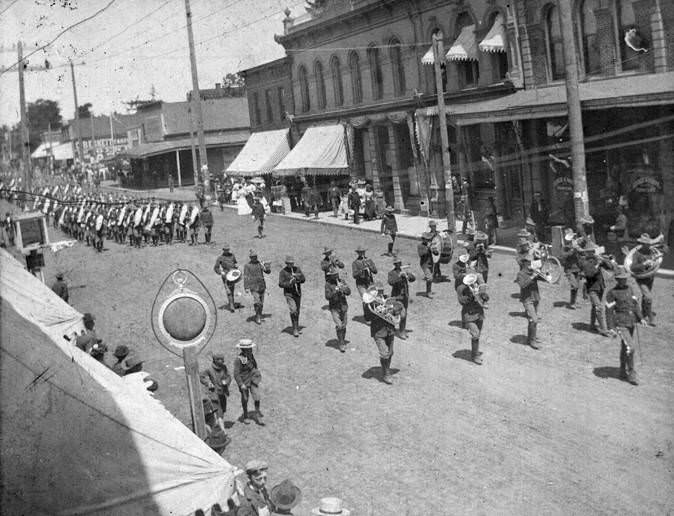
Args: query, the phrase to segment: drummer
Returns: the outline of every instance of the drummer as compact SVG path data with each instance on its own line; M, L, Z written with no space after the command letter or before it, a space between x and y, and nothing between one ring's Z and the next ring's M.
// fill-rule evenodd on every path
M231 252L229 244L223 244L222 253L216 260L214 270L221 278L226 291L228 302L227 308L232 314L235 310L234 291L235 285L241 275L238 269L236 258ZM232 272L237 270L238 274Z

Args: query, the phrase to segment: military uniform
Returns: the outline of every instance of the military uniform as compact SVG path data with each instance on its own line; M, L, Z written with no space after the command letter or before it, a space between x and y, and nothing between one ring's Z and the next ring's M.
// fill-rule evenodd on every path
M644 318L647 318L649 324L655 327L655 315L652 310L653 300L652 292L655 276L654 274L644 278L634 278L641 292L641 311ZM650 246L642 244L634 254L631 268L631 272L638 274L648 271L650 267L652 259ZM641 240L646 235L642 235Z
M329 304L329 308L334 322L340 351L345 353L346 347L346 343L345 338L347 326L348 303L347 298L351 293L350 287L344 282L340 282L337 270L333 270L326 276L325 297Z
M605 281L602 273L602 269L612 269L611 265L604 260L600 260L594 253L591 254L585 253L593 251L593 247L589 247L584 249L580 262L582 273L585 278L588 293L592 304L590 322L591 327L594 328L597 321L599 325L599 333L605 336L610 336L607 325L605 308L603 298L605 287Z
M540 341L537 336L537 326L539 321L538 308L541 299L538 286L538 282L543 279L530 268L530 261L525 259L522 268L518 273L516 281L520 287L520 300L524 307L528 321L527 344L535 349L539 349Z
M62 299L67 303L69 299L69 293L67 283L64 281L62 276L57 276L57 280L52 287L52 291L54 292Z
M365 257L365 249L360 247L355 251L360 254L352 264L352 276L355 280L357 289L362 300L363 295L374 282L374 275L377 274L377 269L375 264L372 259ZM368 310L364 302L363 305L363 313L366 318Z
M223 250L223 254L216 259L214 270L217 274L221 276L226 292L228 301L228 308L230 312L234 312L235 308L234 291L236 282L229 281L226 279L226 275L229 271L237 268L237 262L235 256L229 251L229 247L225 247Z
M294 261L290 257L286 257L286 267L279 272L279 287L283 289L284 294L289 310L293 332L293 336L298 337L301 332L299 324L301 297L301 284L305 282L305 277L300 268L293 265Z
M388 384L392 383L390 372L390 365L394 351L393 347L395 334L395 329L393 325L378 316L370 316L370 329L371 337L373 338L378 350L382 372L382 380Z
M385 235L389 236L391 240L387 246L387 256L392 256L396 237L398 230L396 218L392 207L388 206L385 210L384 214L382 215L380 232Z
M564 271L570 287L570 301L568 307L575 310L578 291L580 287L581 280L580 275L581 270L580 265L580 254L578 248L571 244L565 244L562 250L561 259L564 267Z
M634 349L633 338L637 321L642 321L642 314L639 305L631 287L626 282L620 283L608 292L606 298L606 306L613 309L613 323L621 340L620 361L620 372L621 378L626 379L631 383L637 385L637 377L634 365ZM620 272L615 278L622 277L626 280L628 276L626 272Z
M267 266L265 266L258 261L256 255L250 254L251 261L244 266L244 289L252 293L255 312L255 322L260 325L263 308L266 286L264 274L271 274L271 269Z
M422 242L417 247L417 251L420 261L420 266L423 273L426 286L426 296L431 298L432 292L432 285L434 277L434 269L433 256L429 244L431 238L430 233L424 233L422 236Z
M475 291L473 286L477 280L477 274L472 277L467 277L469 284L463 283L458 287L457 292L458 300L462 307L461 315L463 327L469 331L471 338L471 359L478 364L482 364L482 353L479 349L479 340L481 336L481 332L485 318L484 304L490 299L486 291Z
M484 282L488 282L489 262L489 253L490 253L484 244L479 241L472 241L466 248L466 252L468 253L470 262L475 262L474 270L481 275Z
M205 229L205 243L210 243L211 241L212 229L214 221L213 216L208 207L204 207L200 215L201 222Z
M200 381L205 388L209 398L218 408L218 416L221 418L227 409L227 398L229 395L229 387L232 379L226 366L223 362L221 367L217 367L213 362L209 367L200 373Z
M257 222L258 238L263 238L264 223L265 217L265 213L264 206L258 201L253 204L252 209L252 216Z
M257 415L262 416L260 409L260 402L259 387L261 380L261 374L258 368L256 360L252 353L252 347L255 345L248 339L241 339L237 345L242 351L235 359L233 367L233 376L241 395L241 400L243 411L242 420L245 422L248 418L248 402L249 396L253 398ZM243 350L250 350L250 354ZM242 345L247 347L241 349Z
M390 297L400 302L404 309L401 313L398 337L404 340L408 338L406 328L407 313L409 304L409 282L415 281L414 274L403 271L400 267L395 267L402 262L397 258L394 261L394 269L388 273L388 283L392 288Z
M344 268L344 263L340 260L333 254L333 250L326 247L323 251L324 257L320 264L321 268L324 273L325 279L327 280L329 271L339 268Z

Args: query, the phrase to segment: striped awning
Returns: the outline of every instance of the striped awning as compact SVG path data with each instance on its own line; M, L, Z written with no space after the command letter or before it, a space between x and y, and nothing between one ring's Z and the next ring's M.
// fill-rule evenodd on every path
M435 61L434 58L434 52L433 45L431 45L427 51L423 56L421 60L421 63L425 65L433 65Z
M345 137L345 128L340 124L328 125L308 128L298 143L274 169L273 174L279 176L291 176L301 172L318 175L336 175L348 173L348 166Z
M496 17L491 28L483 40L479 43L479 50L484 52L499 53L506 53L506 32L503 15L499 13Z
M446 60L457 61L478 61L478 50L475 35L475 25L469 25L462 29L458 37L452 45L446 55Z
M279 129L281 130L264 131L252 133L250 137L238 155L226 170L227 174L249 177L257 176L270 173L273 169L290 151L288 136L289 129Z

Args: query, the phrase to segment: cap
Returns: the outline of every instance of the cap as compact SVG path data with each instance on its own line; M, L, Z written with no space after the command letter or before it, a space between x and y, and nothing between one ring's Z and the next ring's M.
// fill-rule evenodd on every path
M245 470L248 475L253 474L257 472L267 470L269 465L265 462L260 460L252 460L247 462L245 466Z
M83 320L86 321L95 321L95 317L90 313L84 313L83 316Z
M212 359L213 361L218 360L224 360L225 358L224 353L218 352L216 352L212 354Z
M114 356L120 359L124 358L125 357L129 354L130 350L129 350L128 346L122 344L117 346L114 352Z
M231 249L229 244L225 244L227 243L223 244L222 250L225 251L229 251Z
M328 247L324 247L323 254L329 254L333 252L333 249L332 249Z
M361 245L359 245L356 249L355 251L360 253L361 252L366 252L367 249L365 248Z
M291 263L295 263L295 260L293 256L289 255L288 254L285 258L285 262L286 264Z
M249 252L249 257L257 257L258 255L256 250L250 249Z
M429 226L433 227L437 226L437 222L434 220L430 220L429 222Z
M237 348L242 349L251 349L255 347L255 344L252 339L243 338L245 339L240 339L238 343L236 345Z
M398 256L396 254L393 258L393 264L402 263L402 259Z

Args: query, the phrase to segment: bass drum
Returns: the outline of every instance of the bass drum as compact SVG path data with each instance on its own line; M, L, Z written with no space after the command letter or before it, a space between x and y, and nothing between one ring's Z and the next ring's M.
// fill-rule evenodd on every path
M446 264L450 264L453 254L453 249L451 237L449 235L445 235L438 233L432 240L430 246L434 263Z
M627 253L624 260L624 268L630 272L632 276L638 279L645 279L654 276L657 271L660 267L664 258L664 254L655 248L651 248L651 259L650 257L651 266L646 271L638 273L634 273L632 269L635 253L640 246L636 246Z

